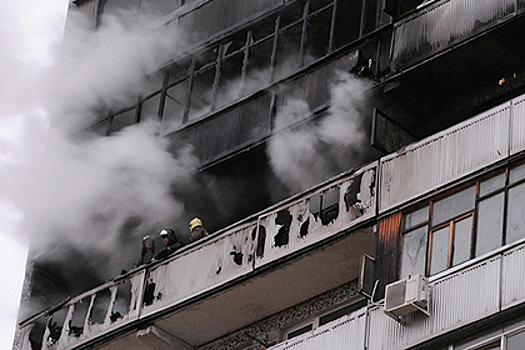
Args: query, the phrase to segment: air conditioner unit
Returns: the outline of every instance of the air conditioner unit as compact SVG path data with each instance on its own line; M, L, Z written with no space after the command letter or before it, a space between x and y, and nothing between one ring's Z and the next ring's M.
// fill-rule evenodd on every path
M429 290L428 279L424 276L416 275L414 276L410 276L405 279L392 283L386 286L384 311L389 315L398 318L414 311L420 311L428 316L428 310Z

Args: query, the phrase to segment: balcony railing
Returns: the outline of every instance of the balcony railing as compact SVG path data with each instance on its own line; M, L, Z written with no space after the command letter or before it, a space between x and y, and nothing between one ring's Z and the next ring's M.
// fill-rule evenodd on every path
M219 232L202 241L184 248L180 252L165 260L139 269L76 297L49 315L43 339L43 349L71 349L127 325L145 318L154 318L155 314L255 271L260 267L347 229L375 216L377 162L355 171L346 173L328 182ZM20 325L26 328L26 338L33 320Z
M523 1L513 0L443 0L434 3L411 15L395 24L392 57L393 70L397 70L429 57L488 29L497 24L510 18L525 6Z
M477 260L447 271L431 279L430 286L429 317L419 313L408 314L404 324L394 320L383 312L383 306L370 306L302 335L269 348L269 350L291 349L296 350L306 350L324 348L335 350L343 349L362 350L393 350L406 349L446 333L496 314L501 311L525 302L525 242L522 242L502 248Z

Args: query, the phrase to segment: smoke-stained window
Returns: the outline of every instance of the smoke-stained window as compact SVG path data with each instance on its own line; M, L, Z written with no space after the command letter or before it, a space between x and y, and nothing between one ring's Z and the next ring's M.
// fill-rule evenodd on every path
M513 168L509 168L490 177L481 179L469 186L447 196L432 200L423 208L405 214L403 234L400 278L415 274L432 275L494 250L505 244L510 244L525 239L525 205L525 164Z

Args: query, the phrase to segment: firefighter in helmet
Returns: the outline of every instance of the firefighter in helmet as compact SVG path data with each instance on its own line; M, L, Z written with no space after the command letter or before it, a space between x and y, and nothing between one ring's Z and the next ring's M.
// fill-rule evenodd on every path
M139 266L144 264L148 264L154 260L155 258L155 242L154 240L151 236L147 235L143 237L142 242L142 246L140 259L137 263L136 265Z
M193 242L198 240L204 237L210 235L204 227L202 222L198 217L194 217L189 223L190 238L190 242Z
M175 233L171 228L165 228L160 231L159 235L164 242L166 246L156 255L157 259L162 259L170 255L182 246L182 245L178 240Z

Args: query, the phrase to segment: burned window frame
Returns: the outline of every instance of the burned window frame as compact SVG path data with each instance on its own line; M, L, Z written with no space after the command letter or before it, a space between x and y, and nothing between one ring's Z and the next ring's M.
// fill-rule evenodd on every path
M187 56L175 59L168 65L173 66L182 61L191 63L187 75L177 82L169 81L169 67L165 67L160 70L164 76L161 86L152 91L145 96L138 96L133 104L113 110L107 121L92 126L94 132L108 136L127 126L142 122L146 119L154 118L158 120L165 120L165 102L168 97L167 90L184 80L186 89L179 125L183 125L211 114L217 110L225 108L254 93L274 83L319 60L337 50L341 46L336 43L340 22L346 22L348 16L341 16L344 6L340 8L339 4L348 0L325 0L319 5L315 5L313 0L289 2L279 12L261 16L261 20L246 28L234 29L229 35L210 45L197 50ZM279 62L283 59L283 52L279 51L280 37L294 26L300 27L297 39L299 48L296 59L298 63L291 71L279 74L278 69ZM242 63L238 70L240 72L238 82L238 95L223 103L217 103L217 99L224 88L230 81L223 79L223 64L236 55L242 56ZM328 43L323 43L323 55L311 59L307 57L311 38L307 37L311 25L319 16L330 12L326 25L328 29ZM214 69L214 81L209 88L210 100L209 110L195 114L191 106L196 104L193 96L201 95L194 90L195 79L205 70L204 65L209 69ZM249 90L247 86L257 58L253 56L255 48L265 43L271 47L264 62L268 62L269 66L259 67L269 71L262 77L264 84L251 84L258 87L254 90ZM261 37L256 37L254 33L258 24L264 22L273 22L275 27ZM129 113L134 110L134 117L121 124L119 116ZM142 104L148 102L153 104L149 106L150 113L146 117L142 110ZM236 39L240 40L233 51L228 51L229 44ZM202 61L202 54L211 50L215 54ZM360 26L361 16L355 14L351 16ZM287 16L294 10L298 15L286 21ZM175 122L179 115L171 117ZM358 39L358 34L349 41ZM158 111L156 117L151 111Z
M411 207L403 212L403 219L400 232L401 237L400 246L399 278L408 277L403 270L403 261L407 253L404 249L405 236L419 229L426 227L426 253L421 257L424 261L424 275L429 276L435 275L455 266L487 254L494 250L508 244L525 239L525 231L518 233L518 237L509 243L509 229L510 211L513 205L511 195L512 190L525 185L525 162L521 161L492 171L454 189ZM501 210L501 227L496 227L499 240L498 245L487 250L477 251L481 244L481 234L480 221L487 213L479 207L493 198L497 200L497 196L502 196L500 212ZM465 210L435 224L433 216L435 203L453 196L474 186L474 205L472 209ZM454 252L455 226L458 222L470 218L471 222L468 259L458 262L454 262ZM438 271L432 271L433 238L436 232L449 226L448 245L446 258L446 268ZM413 225L407 224L407 216L428 207L427 217ZM491 186L489 182L499 177L503 177L499 185ZM487 191L480 188L486 184L489 184ZM513 174L518 174L518 179L512 180Z

